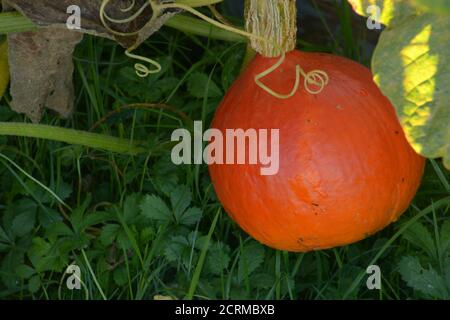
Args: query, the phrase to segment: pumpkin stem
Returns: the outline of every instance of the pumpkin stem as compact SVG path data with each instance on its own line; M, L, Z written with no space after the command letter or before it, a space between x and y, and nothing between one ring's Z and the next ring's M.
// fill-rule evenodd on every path
M276 92L260 81L265 77L280 67L286 59L286 53L292 51L296 48L297 32L297 9L295 0L246 0L245 6L246 26L247 32L255 35L250 39L252 48L260 54L266 57L280 57L277 63L268 69L255 76L255 81L258 86L268 93L280 99L287 99L295 95L300 86L300 77L304 76L304 87L307 92L311 94L317 94L323 91L329 80L328 74L321 70L314 70L310 72L305 72L300 65L296 65L296 78L294 86L289 94L282 94Z
M245 7L246 31L258 37L251 38L251 44L254 50L266 57L278 57L285 53L294 50L296 46L297 22L297 9L295 0L246 0ZM260 40L261 37L265 40Z

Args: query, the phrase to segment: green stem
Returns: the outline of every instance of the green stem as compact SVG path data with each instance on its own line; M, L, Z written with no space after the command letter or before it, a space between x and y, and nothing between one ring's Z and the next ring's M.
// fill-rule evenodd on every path
M200 36L208 37L212 39L234 42L245 42L246 38L242 36L226 30L221 29L199 19L187 15L177 14L166 22L165 25L180 31ZM20 32L34 31L38 28L31 20L17 12L6 12L4 13L0 13L0 34L4 34ZM204 0L198 0L197 3L204 3L209 2ZM210 3L217 3L217 0L213 1L209 0Z
M193 7L198 7L212 5L217 4L221 2L223 2L223 0L177 0L176 3L187 5Z
M176 29L183 32L199 36L208 37L211 39L227 41L232 42L246 42L247 40L244 36L213 26L207 22L201 20L187 15L178 14L174 16L165 23L165 27L166 26Z
M9 123L0 122L0 135L26 137L43 139L64 142L69 144L78 145L114 152L134 155L145 152L147 150L137 142L133 142L129 140L88 132L46 125L8 122Z
M37 29L37 27L31 20L17 12L5 12L0 14L0 34L14 33L21 32L33 31Z

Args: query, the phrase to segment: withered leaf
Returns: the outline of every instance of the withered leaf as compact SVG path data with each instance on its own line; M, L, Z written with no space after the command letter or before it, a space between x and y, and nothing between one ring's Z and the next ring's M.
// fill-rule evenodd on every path
M153 11L149 5L133 20L129 22L120 24L114 23L109 25L112 29L122 33L129 33L138 32L137 34L124 37L116 35L107 30L100 19L100 7L103 0L4 0L4 2L19 11L40 26L58 25L65 26L67 21L70 16L67 12L68 7L75 5L81 9L81 32L88 33L109 38L114 39L126 48L139 45L155 32L158 31L167 20L180 10L169 10L161 13L157 16L153 17ZM136 0L133 9L127 12L122 11L132 5L132 0L111 0L106 9L107 15L115 19L125 19L132 16L140 10L149 0ZM153 0L156 2L161 0Z
M11 85L10 90L12 98L11 106L14 111L25 114L34 122L40 121L45 106L57 112L63 117L67 117L72 113L74 102L74 90L72 80L74 66L72 59L73 51L77 43L81 41L83 34L53 26L43 28L36 32L28 32L8 35L8 51L11 76Z

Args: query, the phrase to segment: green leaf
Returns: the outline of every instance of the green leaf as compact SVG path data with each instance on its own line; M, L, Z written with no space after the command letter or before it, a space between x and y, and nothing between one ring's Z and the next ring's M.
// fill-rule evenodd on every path
M403 237L414 245L426 252L428 256L435 258L437 253L436 247L432 236L428 229L424 225L419 222L416 222L411 226L403 233Z
M128 281L128 275L127 270L125 266L120 266L113 272L113 276L115 283L119 286L124 286Z
M111 245L115 239L120 229L120 225L114 224L110 224L108 225L107 225L103 228L99 239L102 244L106 246Z
M92 213L85 214L82 225L83 230L89 227L103 223L104 223L110 220L114 220L114 214L110 212L90 212Z
M450 34L450 20L447 16L423 11L423 9L413 5L408 1L382 0L351 0L352 5L357 12L364 15L371 15L367 11L367 5L376 4L382 9L379 20L389 26L381 35L372 60L372 69L375 81L382 91L389 99L395 107L400 122L408 140L417 153L429 158L444 158L444 165L450 170L450 109L447 104L450 99L450 56L450 45L448 41ZM415 2L428 3L428 7L441 7L441 1L427 1Z
M8 236L4 230L3 229L1 225L0 226L0 241L6 242L6 243L10 242L10 240Z
M429 158L444 157L444 165L450 169L450 109L448 103L450 99L450 60L450 46L448 40L450 36L450 19L430 14L425 14L414 18L399 26L383 32L373 57L372 66L375 81L394 106L407 138L415 150L420 154Z
M192 207L185 211L179 219L179 223L188 226L196 224L201 218L202 216L202 210L198 208L194 207Z
M162 199L154 195L148 195L144 197L144 198L140 206L141 211L143 215L151 219L163 222L173 221L173 216L171 212L165 203Z
M57 187L57 190L53 190L58 197L62 200L66 200L71 195L72 191L72 186L62 181ZM41 190L38 192L42 192L42 196L39 200L43 203L50 203L56 201L54 197L49 193L41 188L37 190Z
M13 226L12 229L15 235L19 237L21 237L33 230L34 224L36 220L36 213L34 212L28 211L30 212L23 212L16 217L13 222Z
M182 185L177 187L171 192L170 199L171 205L174 213L175 219L179 222L180 217L189 206L192 200L192 193L189 187L185 186L186 185Z
M412 288L419 291L427 296L434 298L445 299L448 297L448 292L443 278L431 267L428 269L424 269L419 262L418 258L414 257L403 257L399 264L399 271L401 275L403 280Z
M55 238L63 236L71 236L73 235L73 231L71 230L69 226L62 222L56 222L49 227L46 233L46 236L50 238Z
M18 266L24 264L24 255L23 251L16 247L12 247L6 254L2 255L2 259L0 261L0 283L2 283L2 286L5 286L9 288L15 288L17 289L20 279L15 275L15 271Z
M379 23L389 26L397 25L405 21L412 16L420 12L417 7L411 6L408 1L390 0L349 0L349 2L355 11L360 15L365 16L369 16ZM375 6L379 8L379 16L376 11L371 10L371 6Z
M36 220L37 206L35 202L28 199L25 199L19 203L15 208L16 215L12 222L12 231L16 236L20 237L25 235L33 230Z
M31 277L31 276L35 274L35 270L31 267L27 265L24 264L19 266L16 269L16 273L20 278L27 279Z
M92 200L92 195L89 194L84 200L82 204L78 207L74 209L71 215L71 219L70 219L73 229L78 233L82 231L83 227L84 219L84 215Z
M433 12L437 14L443 14L450 15L450 1L446 0L413 0L413 4L414 3L419 7Z
M54 271L60 271L64 266L67 262L67 257L62 255L55 246L43 239L38 237L34 237L32 241L32 246L28 253L28 257L32 263L33 266L37 272Z
M34 275L29 281L28 286L29 290L31 293L35 293L39 290L41 285L41 281L39 277L39 275Z
M138 216L139 212L139 204L141 199L141 195L139 194L132 194L128 196L127 196L124 202L123 209L123 217L125 222L127 223L131 223L136 216Z
M171 238L170 244L165 248L164 254L167 260L171 262L174 262L181 258L186 248L189 248L189 242L186 237L182 236L176 236Z
M38 213L38 218L39 224L41 224L44 228L48 228L52 226L54 224L62 221L63 219L59 212L51 208L45 207L45 210L39 210Z
M154 183L157 189L164 193L168 197L172 191L179 185L179 180L177 174L176 175L177 166L173 164L170 158L170 154L166 156L162 156L154 165L152 170L152 174L154 177Z
M209 271L214 274L219 275L223 272L222 271L228 267L230 262L229 252L230 250L228 246L220 242L217 242L212 245L208 252L208 255L206 261L206 266Z
M245 245L244 245L241 251L240 256L238 267L238 277L239 281L241 281L252 274L261 264L263 262L265 253L264 247L260 244L254 241L253 241Z
M188 91L193 97L198 98L204 98L205 96L209 98L218 97L222 96L222 92L215 82L209 78L206 74L198 72L193 72L190 76L187 81Z

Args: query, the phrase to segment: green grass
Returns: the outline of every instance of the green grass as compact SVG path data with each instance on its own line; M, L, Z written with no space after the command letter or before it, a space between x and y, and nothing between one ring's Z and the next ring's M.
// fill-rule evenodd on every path
M108 40L86 37L75 53L76 114L67 121L47 112L42 122L51 125L95 132L145 142L146 153L136 156L129 156L51 141L0 136L0 299L152 299L155 294L177 298L210 299L370 299L448 298L450 293L450 224L449 213L450 177L439 161L430 161L421 187L412 205L399 221L373 236L350 246L303 254L276 251L263 246L248 237L223 211L214 194L206 166L173 166L170 160L170 134L178 127L191 128L192 121L201 119L209 123L222 96L239 72L246 51L245 44L215 41L183 34L166 28L141 46L139 53L158 58L164 72L145 79L136 78L132 66L134 62L127 59L120 48ZM341 32L328 50L359 60L359 41L350 29L348 6L335 6L343 25ZM382 290L367 290L365 269L371 264L378 264L382 271ZM65 284L68 276L64 271L70 263L81 267L82 290L68 290ZM9 111L10 96L0 101L0 121L24 122L24 118ZM306 50L322 46L301 42L301 48ZM173 108L155 108L154 104L164 103ZM147 103L139 107L126 107L137 103Z

